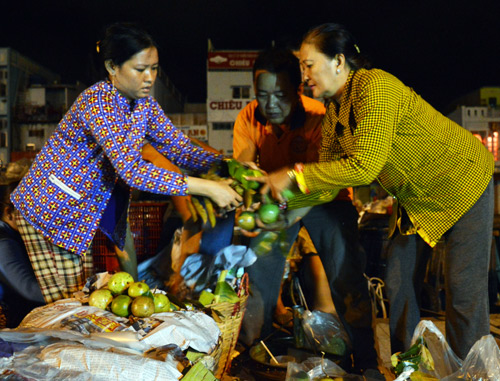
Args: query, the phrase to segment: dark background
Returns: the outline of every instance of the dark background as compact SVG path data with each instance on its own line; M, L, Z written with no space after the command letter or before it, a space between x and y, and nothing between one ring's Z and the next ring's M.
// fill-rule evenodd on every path
M116 21L138 21L149 30L159 45L161 66L173 83L190 102L204 102L206 97L206 58L209 37L217 50L259 50L270 46L273 39L277 44L297 40L308 28L324 22L337 22L346 26L357 38L359 47L372 58L373 66L387 70L412 87L434 106L441 109L458 97L483 86L500 86L500 1L446 1L442 0L424 1L331 0L321 1L254 0L250 1L226 0L120 0L40 1L16 0L9 3L2 1L0 29L0 46L12 48L61 75L65 83L74 83L77 79L89 86L93 81L91 66L96 41L101 38L104 26Z

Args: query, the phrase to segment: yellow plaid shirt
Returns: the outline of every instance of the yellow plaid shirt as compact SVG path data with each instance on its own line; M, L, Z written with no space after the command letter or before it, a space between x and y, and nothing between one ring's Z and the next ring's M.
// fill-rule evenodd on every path
M349 74L340 106L333 102L329 103L323 123L320 163L305 164L304 175L307 186L311 191L365 185L377 180L386 191L395 198L406 211L413 225L411 230L401 232L405 234L417 233L433 247L440 238L478 199L491 179L494 169L494 159L490 152L472 134L437 111L412 90L392 75L379 69L366 70L360 69Z

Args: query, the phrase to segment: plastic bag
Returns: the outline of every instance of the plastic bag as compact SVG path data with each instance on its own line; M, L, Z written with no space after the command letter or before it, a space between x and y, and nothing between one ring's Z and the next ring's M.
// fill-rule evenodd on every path
M440 379L443 381L450 381L459 379L470 380L479 380L483 381L490 380L500 380L500 351L498 345L492 335L486 335L476 342L469 352L460 369L447 377Z
M215 256L200 254L194 254L188 257L181 268L181 273L188 287L193 288L194 293L198 293L207 287L211 287L216 284L219 275L222 270L229 270L235 268L251 266L255 262L257 258L254 252L245 246L237 245L230 245L220 250Z
M419 377L429 376L438 379L442 379L458 370L461 366L462 362L451 349L446 341L444 336L440 330L430 321L426 320L422 320L417 326L413 334L411 343L413 348L417 342L422 341L425 343L417 355L431 358L423 361L418 364L418 371ZM409 366L397 377L396 381L410 380L415 369ZM429 362L433 363L433 367L429 367Z
M305 348L311 349L317 351L323 351L327 353L342 356L346 354L350 345L348 336L342 324L335 315L315 310L316 311L310 311L306 310L302 315L302 325L305 337Z
M449 375L459 369L462 364L461 360L456 355L449 346L440 330L429 320L423 320L417 325L412 338L412 345L422 336L425 341L427 347L434 361L434 371L429 371L422 367L418 368L422 372L428 374L439 379Z
M331 378L339 377L345 380L365 380L362 376L348 374L340 367L332 361L328 359L317 357L311 357L301 363L289 362L287 368L286 381L300 381L317 380L327 376Z

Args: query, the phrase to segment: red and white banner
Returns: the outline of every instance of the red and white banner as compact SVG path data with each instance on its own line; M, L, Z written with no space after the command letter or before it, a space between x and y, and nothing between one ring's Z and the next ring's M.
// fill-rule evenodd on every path
M217 51L213 52L208 52L208 70L225 70L229 69L244 70L252 70L255 60L260 52L254 51Z

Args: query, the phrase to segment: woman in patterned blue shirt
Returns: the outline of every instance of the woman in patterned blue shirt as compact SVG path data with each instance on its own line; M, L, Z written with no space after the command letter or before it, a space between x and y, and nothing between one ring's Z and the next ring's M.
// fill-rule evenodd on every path
M194 194L209 197L220 207L232 207L241 203L241 197L225 182L215 182L159 168L141 158L141 149L146 141L175 165L195 173L207 171L213 164L222 161L222 156L193 145L187 137L174 127L159 105L150 95L158 70L158 52L151 37L139 27L127 24L115 24L108 28L105 38L97 45L109 77L85 90L77 99L36 158L30 170L12 196L12 201L18 211L18 225L46 302L68 297L81 288L92 267L89 252L94 235L99 228L122 250L124 245L131 188L166 195L181 195Z

